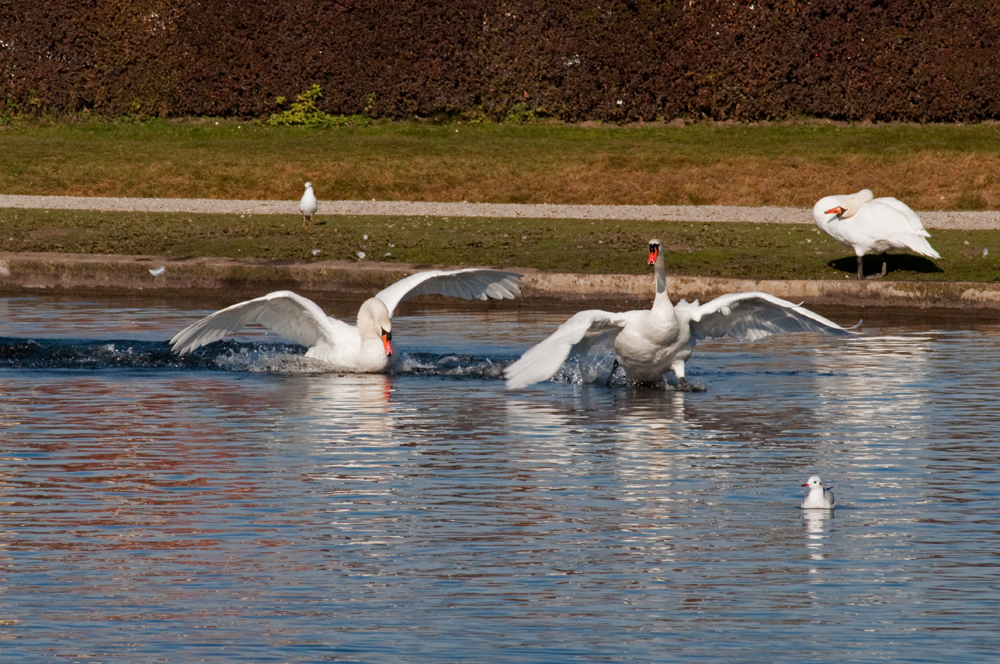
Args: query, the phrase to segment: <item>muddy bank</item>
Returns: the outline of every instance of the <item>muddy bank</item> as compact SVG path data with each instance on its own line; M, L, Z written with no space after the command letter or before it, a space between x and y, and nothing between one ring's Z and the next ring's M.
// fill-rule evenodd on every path
M226 294L236 298L254 296L284 288L305 293L339 293L352 296L369 295L410 273L433 266L327 261L299 262L220 258L169 259L147 256L88 255L50 253L0 253L0 289L9 292L122 292L149 294ZM672 299L707 300L727 292L762 291L796 302L812 305L859 307L899 307L925 309L960 309L1000 315L1000 284L963 282L923 282L832 280L755 280L702 277L669 277L668 286ZM652 290L652 275L604 275L544 273L531 270L515 270L524 274L523 297L527 300L597 301L613 299L649 300Z

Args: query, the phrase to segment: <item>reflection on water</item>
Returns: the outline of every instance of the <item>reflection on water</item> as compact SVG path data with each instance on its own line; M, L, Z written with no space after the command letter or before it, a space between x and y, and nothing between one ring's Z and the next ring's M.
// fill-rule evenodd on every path
M0 648L10 661L319 661L480 662L641 661L994 661L1000 652L995 620L1000 599L995 433L1000 404L993 382L1000 360L999 328L951 329L866 314L863 338L847 343L803 336L700 344L688 372L709 391L698 394L558 382L509 393L498 378L503 367L564 318L566 313L411 307L396 321L406 364L395 375L341 375L300 363L298 349L255 331L192 360L177 361L164 351L166 338L214 306L184 308L168 301L86 302L18 297L4 302L0 334ZM799 510L802 482L815 473L837 487L836 511Z
M827 557L823 552L823 542L826 538L824 527L824 523L834 517L834 510L812 509L803 509L806 534L806 547L809 552L809 559L819 561ZM818 573L818 568L811 568L809 573Z

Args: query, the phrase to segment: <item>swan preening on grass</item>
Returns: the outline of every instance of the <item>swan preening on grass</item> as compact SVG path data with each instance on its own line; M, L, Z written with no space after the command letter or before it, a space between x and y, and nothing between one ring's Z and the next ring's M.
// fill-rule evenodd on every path
M832 487L826 488L823 484L819 476L811 476L806 483L802 484L803 487L808 487L810 491L800 505L804 509L830 509L834 508L836 503Z
M550 336L529 350L505 371L507 388L517 389L551 378L573 351L585 355L589 348L604 339L613 339L616 359L612 372L620 365L630 381L638 383L659 383L668 371L674 371L680 390L694 389L685 381L685 363L699 339L729 336L741 340L756 340L779 332L817 332L845 336L852 335L848 330L809 310L766 293L754 292L723 295L703 305L682 301L673 306L666 292L666 276L660 240L649 241L649 264L655 266L655 298L651 309L614 313L598 310L577 312Z
M882 253L883 262L881 274L872 276L884 276L887 272L886 252L892 249L907 249L931 258L940 258L939 254L932 248L927 239L930 235L924 228L919 216L905 204L892 197L875 198L870 190L864 189L852 195L837 195L824 197L816 203L813 209L813 217L818 226L836 240L854 249L857 256L857 279L863 279L863 255L870 253Z
M348 372L369 373L384 371L392 361L391 316L398 303L418 295L432 294L470 299L511 299L520 293L520 275L493 270L471 268L451 271L423 271L403 279L384 289L361 305L355 325L350 325L326 315L316 303L291 291L279 291L220 310L187 327L170 340L171 348L181 355L237 331L250 322L256 322L266 326L289 340L308 347L306 356L330 363L332 369Z

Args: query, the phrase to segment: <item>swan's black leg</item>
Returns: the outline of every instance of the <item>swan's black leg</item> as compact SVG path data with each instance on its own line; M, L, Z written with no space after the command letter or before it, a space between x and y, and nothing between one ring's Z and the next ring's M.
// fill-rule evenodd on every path
M882 255L883 263L881 273L882 276L886 276L887 272L887 253L883 251Z
M619 365L617 358L615 360L608 378L605 385L611 386L613 381L614 375Z
M857 259L857 280L864 280L863 269L863 256L858 254Z

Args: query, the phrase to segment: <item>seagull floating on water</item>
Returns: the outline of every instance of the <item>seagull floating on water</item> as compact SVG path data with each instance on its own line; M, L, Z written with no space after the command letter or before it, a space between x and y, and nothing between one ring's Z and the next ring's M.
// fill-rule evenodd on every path
M313 186L311 182L305 182L305 190L299 204L299 209L303 216L303 226L305 226L307 221L312 224L313 216L318 208L317 200L313 191Z
M279 291L220 310L187 327L169 341L173 351L182 355L237 331L250 322L260 323L291 341L308 347L305 356L329 363L332 369L355 373L374 373L384 371L392 361L391 328L391 315L398 304L417 295L432 294L470 299L512 299L520 293L521 275L488 269L470 268L450 271L433 270L419 272L394 283L363 303L353 326L326 315L316 303L291 291Z
M801 508L806 509L833 509L835 506L835 499L832 488L824 488L820 476L811 476L806 483L802 484L803 487L808 487L810 491L801 504Z
M887 252L892 249L908 249L925 256L937 259L941 257L931 246L926 238L930 237L918 215L904 203L892 197L875 198L870 189L864 189L852 195L837 195L824 197L816 203L813 209L814 221L820 228L842 244L852 247L856 251L858 268L857 279L863 279L863 254L882 252L883 263L881 273L869 276L875 278L887 275Z
M505 371L507 388L517 389L551 378L573 351L584 356L592 346L604 339L613 339L616 359L611 376L620 365L632 383L660 383L667 372L672 370L677 378L679 390L699 390L685 381L685 364L698 340L728 336L741 340L757 340L779 332L818 332L848 337L853 334L839 325L805 308L766 293L751 292L723 295L703 305L682 301L673 306L666 291L666 274L660 240L649 240L649 264L655 266L655 298L651 309L614 313L598 310L588 310L577 313L560 326L553 334L527 351Z

